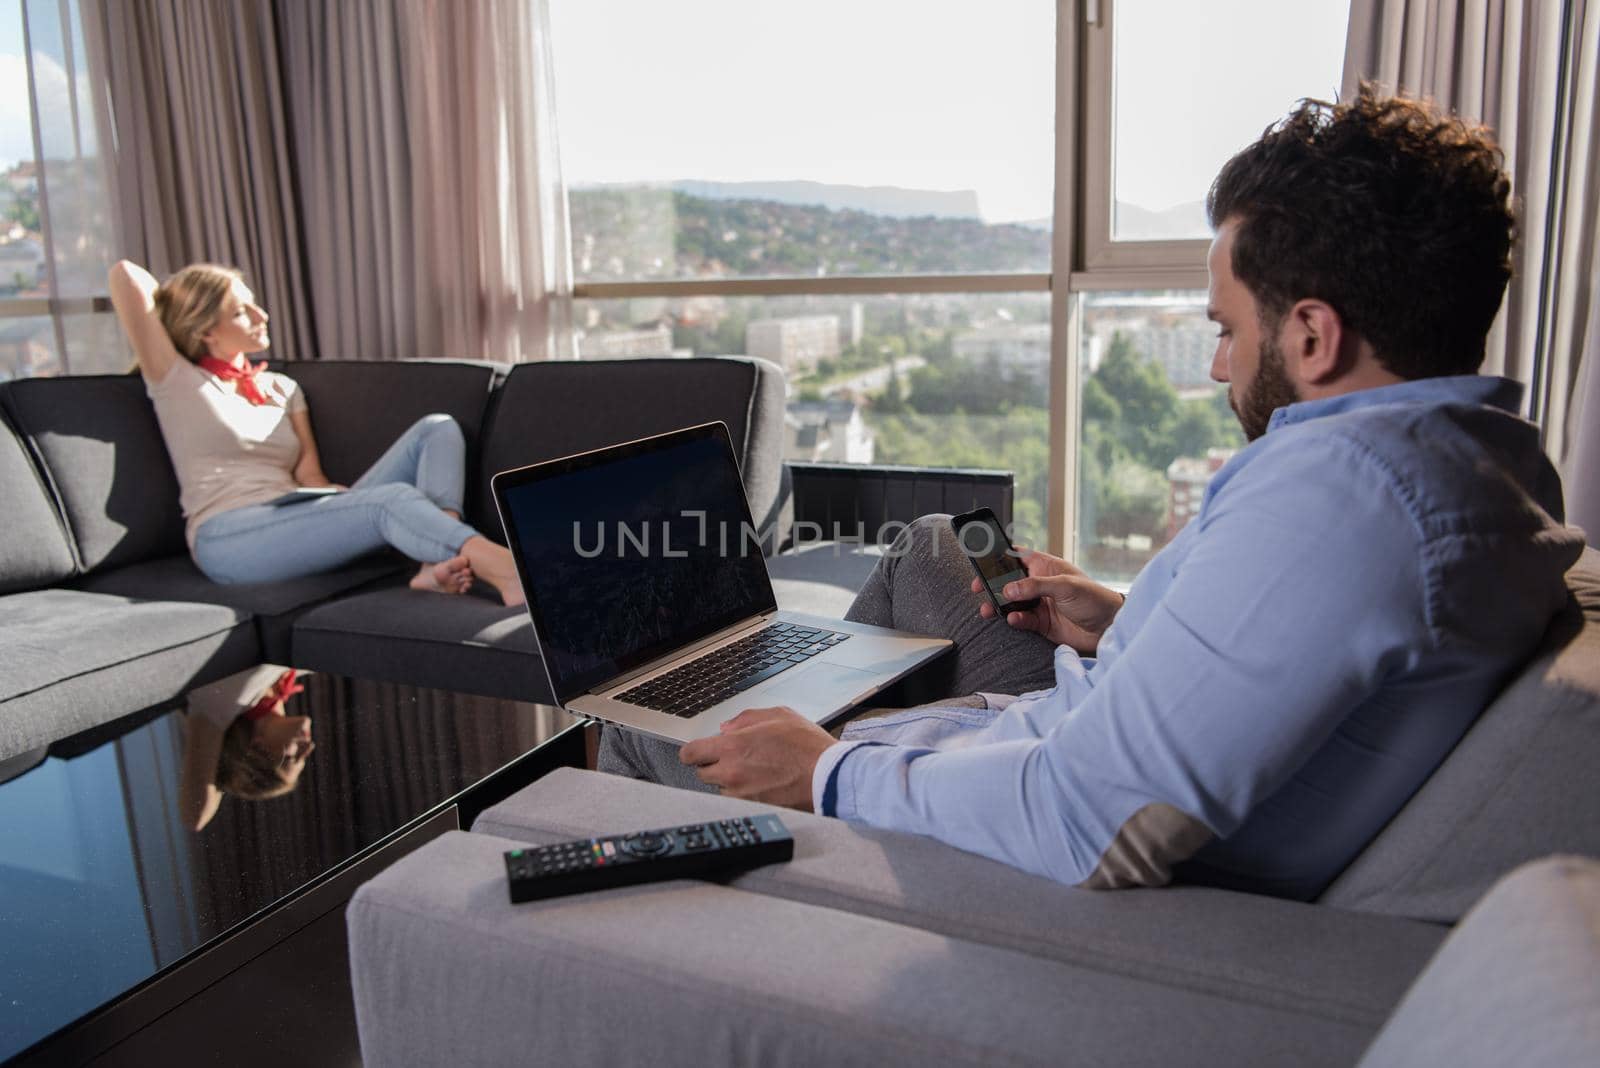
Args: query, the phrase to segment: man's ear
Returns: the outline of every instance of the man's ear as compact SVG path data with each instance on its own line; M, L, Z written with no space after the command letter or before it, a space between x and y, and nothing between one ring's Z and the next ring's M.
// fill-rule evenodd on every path
M1284 318L1279 340L1286 366L1295 380L1310 386L1325 386L1333 382L1349 369L1352 355L1345 350L1348 337L1339 314L1326 302L1314 299L1303 299L1294 304Z

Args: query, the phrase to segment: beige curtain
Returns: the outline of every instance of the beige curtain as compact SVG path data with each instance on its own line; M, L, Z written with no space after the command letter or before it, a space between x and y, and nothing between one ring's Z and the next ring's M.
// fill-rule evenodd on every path
M543 3L507 2L460 4L450 0L416 0L401 7L407 71L406 102L413 124L411 163L416 188L412 207L419 260L427 266L427 293L419 295L419 338L459 355L512 360L575 355L570 327L572 276L566 195L560 180L547 9Z
M1576 482L1594 482L1597 472L1575 472L1569 468L1585 399L1578 389L1583 353L1595 349L1594 280L1600 276L1596 229L1600 208L1600 140L1595 135L1595 107L1600 88L1600 1L1578 0L1352 0L1343 89L1349 97L1362 77L1424 97L1493 129L1506 155L1518 204L1519 234L1514 277L1492 335L1485 372L1506 374L1529 384L1529 413L1543 424L1548 452L1565 467L1569 495ZM1600 401L1588 411L1600 419Z
M150 262L159 273L198 258L234 262L246 270L277 321L276 356L387 359L437 356L522 360L571 355L571 275L566 206L556 145L547 16L541 0L340 0L217 0L213 2L84 0L92 68L103 84L104 144L113 145L120 254Z
M293 193L293 167L276 40L269 5L255 0L202 3L83 0L80 13L96 104L96 121L111 201L116 256L135 259L161 277L191 261L207 260L239 266L273 314L275 355L293 360L312 354L313 323L300 240L301 222Z
M567 202L557 152L547 18L544 4L520 0L478 0L470 4L429 0L364 0L332 4L309 0L280 0L276 6L306 223L305 247L318 309L317 350L321 355L354 358L448 356L517 361L570 355L572 273L567 234Z

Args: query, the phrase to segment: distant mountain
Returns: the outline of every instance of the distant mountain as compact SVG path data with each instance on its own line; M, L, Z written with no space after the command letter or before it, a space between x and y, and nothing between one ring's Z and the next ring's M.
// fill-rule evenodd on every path
M977 193L971 190L943 191L908 189L890 186L839 185L800 180L767 182L722 182L684 180L670 183L670 188L698 198L710 200L757 200L788 204L826 207L838 210L851 210L893 218L925 217L975 219L980 218Z
M1050 232L1016 224L986 224L974 217L897 216L854 209L787 203L769 199L704 197L674 188L634 186L577 187L569 196L574 254L580 276L593 280L637 278L902 273L952 273L1049 270Z
M1194 238L1209 238L1211 234L1203 201L1188 202L1160 211L1152 211L1130 203L1117 201L1114 223L1115 237L1124 240L1156 240Z

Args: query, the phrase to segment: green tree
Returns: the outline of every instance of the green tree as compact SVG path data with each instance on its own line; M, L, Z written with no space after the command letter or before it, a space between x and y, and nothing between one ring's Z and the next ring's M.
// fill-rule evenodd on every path
M1176 455L1172 448L1171 429L1178 416L1179 398L1159 366L1138 356L1126 336L1117 332L1093 377L1117 407L1120 417L1116 424L1116 434L1131 456L1151 468L1164 470Z
M40 219L37 200L19 198L11 202L6 209L5 216L8 221L19 225L25 230L36 233L40 230Z
M1158 541L1162 536L1167 507L1168 487L1163 474L1131 459L1122 459L1112 464L1105 472L1099 484L1096 530L1098 536L1125 537L1139 533Z
M884 390L875 398L874 409L885 414L906 411L903 387L896 362L892 361L888 364L889 370L887 381Z

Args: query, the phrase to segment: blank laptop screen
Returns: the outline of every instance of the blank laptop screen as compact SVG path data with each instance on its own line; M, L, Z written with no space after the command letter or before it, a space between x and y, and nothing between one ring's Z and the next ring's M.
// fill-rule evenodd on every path
M733 455L721 423L501 475L500 499L520 561L530 607L557 699L563 702L651 660L776 605Z

